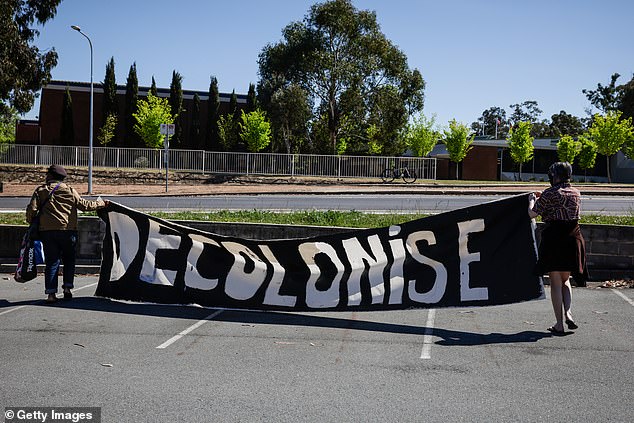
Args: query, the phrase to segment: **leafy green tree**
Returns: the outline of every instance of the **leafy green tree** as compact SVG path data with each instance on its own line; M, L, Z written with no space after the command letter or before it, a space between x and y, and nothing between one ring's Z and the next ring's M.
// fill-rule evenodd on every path
M255 111L257 108L257 102L255 84L251 83L250 82L249 86L246 103L245 110L248 113Z
M620 102L618 108L622 113L621 119L625 119L630 118L634 119L634 75L633 78L627 83L619 87L620 89Z
M381 145L378 139L379 131L376 125L372 124L366 128L366 133L368 140L368 153L372 155L380 155L382 151Z
M204 150L204 140L201 136L200 111L200 98L198 93L194 93L193 102L191 115L190 136L190 145L195 148Z
M35 37L39 36L39 31L35 27L44 25L47 21L54 17L61 0L32 1L20 0L13 0L0 2L0 118L10 122L15 112L20 113L26 113L32 108L36 94L51 78L51 71L57 64L58 57L54 47L42 54L36 46L32 45Z
M126 83L125 106L125 132L126 136L125 143L126 147L141 147L142 145L140 138L134 130L135 119L133 115L137 111L138 93L138 80L136 68L136 63L133 63L130 67Z
M220 146L223 151L229 151L233 150L236 146L238 142L237 135L238 126L236 121L232 113L221 115L218 121L218 127Z
M248 151L254 153L262 150L268 146L271 140L271 130L270 123L267 119L265 113L259 109L248 113L241 111L241 122L239 123L240 133L239 132L240 137L247 147Z
M585 135L581 135L577 138L580 144L580 148L578 156L579 158L579 167L584 169L584 180L587 180L587 170L594 168L597 154L597 145Z
M279 139L283 144L285 152L289 154L300 152L306 140L308 127L307 123L311 115L311 110L306 91L302 89L299 85L291 84L291 85L277 89L273 94L268 108L274 136L274 140Z
M106 120L100 129L100 132L97 138L101 145L107 146L112 140L115 134L116 127L117 123L117 116L113 114L106 116Z
M317 123L325 113L329 151L335 153L337 146L337 135L343 134L340 130L343 115L347 115L354 120L356 116L342 107L343 94L355 91L364 102L365 116L370 116L372 109L375 120L384 116L390 120L398 108L391 104L391 110L384 114L376 113L377 107L386 106L385 95L377 94L389 86L394 88L398 94L397 99L409 114L422 110L423 102L424 81L419 71L409 69L405 54L389 41L381 31L374 12L356 9L350 0L329 0L312 6L303 21L290 23L282 31L283 41L265 46L259 56L259 72L261 79L259 86L279 86L278 79L285 81L283 85L296 84L307 92L310 104L314 105L312 122ZM359 137L364 136L367 125L373 123L382 131L391 133L399 132L382 122L368 122L363 125L357 125ZM407 120L394 119L394 122L401 122L403 128Z
M564 135L559 139L557 146L557 152L559 161L563 162L567 162L572 165L576 156L579 152L581 147L581 143L568 135Z
M220 106L220 99L219 95L218 82L216 78L212 76L211 78L208 97L209 97L208 102L207 128L206 135L206 149L211 151L218 150L220 146L218 123L220 116L219 108Z
M393 156L400 155L407 149L406 142L404 135L407 124L408 116L406 106L404 102L400 100L400 95L396 87L388 85L377 89L372 96L368 123L376 126L379 131L377 135L378 141L381 145L382 154ZM344 133L349 136L353 127ZM349 119L352 118L347 115L341 115ZM340 135L342 131L337 134Z
M112 56L106 67L106 71L103 86L104 91L102 99L102 122L106 122L107 117L110 115L118 116L117 87L116 83L114 58ZM114 145L117 145L117 141L116 132L114 138L113 136Z
M425 157L430 153L441 138L441 134L436 127L435 122L435 115L428 119L424 114L420 113L408 126L406 136L407 147L412 151L415 156L420 157Z
M17 111L13 108L9 108L7 114L0 114L0 144L11 144L15 143L16 127L19 117Z
M598 82L596 90L591 90L583 89L582 92L594 107L604 113L617 110L620 102L620 92L616 85L616 82L621 75L615 72L611 77L610 82L606 87L599 83Z
M153 96L158 97L158 95L157 86L153 75L152 77L150 91L149 91Z
M474 133L493 137L504 138L508 133L508 126L505 109L495 106L483 111L482 115L477 120L470 125ZM495 132L497 127L497 133Z
M522 180L522 164L529 161L533 158L534 148L533 141L534 139L531 135L532 124L528 121L522 121L515 124L510 131L507 139L512 160L519 164L519 179Z
M182 76L174 70L172 76L170 87L170 93L169 102L171 109L171 113L174 118L175 128L174 135L172 136L170 141L175 148L183 148L184 146L182 135L182 124L181 113L183 109Z
M444 130L444 136L442 140L448 151L450 160L456 163L456 179L459 179L459 169L458 164L463 161L467 154L471 150L473 141L475 134L470 135L470 130L468 126L453 119L449 122L449 126L448 130Z
M63 100L63 104L62 108L61 119L60 134L59 145L66 146L73 146L75 143L75 138L73 116L72 100L70 91L68 86L64 93Z
M542 111L538 106L538 102L531 100L527 101L522 102L524 103L513 104L509 106L513 111L510 117L511 123L514 125L519 122L526 121L533 123L537 122Z
M231 94L230 98L229 107L229 113L235 116L237 116L237 107L238 109L237 102L237 94L235 93L235 89L234 89Z
M556 114L551 115L551 133L558 138L564 135L576 136L581 135L584 131L584 126L580 118L567 113L563 110Z
M137 121L134 128L141 138L147 147L154 148L162 148L164 141L164 136L160 132L160 124L170 124L174 123L174 119L171 113L171 108L167 99L155 96L148 92L148 98L139 100L137 111L134 116Z
M610 157L619 151L627 141L634 137L634 129L632 126L632 119L619 120L622 114L620 111L610 111L604 116L596 114L592 124L588 131L591 138L597 145L597 152L606 156L608 182L611 182L610 161Z

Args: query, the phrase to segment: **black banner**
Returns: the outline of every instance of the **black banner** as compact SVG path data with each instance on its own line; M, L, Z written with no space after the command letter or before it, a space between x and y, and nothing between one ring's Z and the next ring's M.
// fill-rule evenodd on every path
M528 198L526 194L433 216L389 227L300 239L257 241L217 235L155 218L112 202L98 213L106 223L101 272L96 295L116 299L232 308L282 310L376 310L457 306L475 306L505 304L543 298L542 278L535 274L536 254L533 223L527 214Z

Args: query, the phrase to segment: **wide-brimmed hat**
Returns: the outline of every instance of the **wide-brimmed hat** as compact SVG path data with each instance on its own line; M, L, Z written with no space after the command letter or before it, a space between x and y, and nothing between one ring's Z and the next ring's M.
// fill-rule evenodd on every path
M58 177L62 179L66 177L67 173L63 166L55 164L53 164L48 168L47 173L53 176Z

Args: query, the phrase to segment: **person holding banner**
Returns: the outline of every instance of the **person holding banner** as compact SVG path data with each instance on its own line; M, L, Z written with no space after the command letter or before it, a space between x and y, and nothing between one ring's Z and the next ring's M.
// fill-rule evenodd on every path
M43 245L45 264L45 292L48 296L45 302L52 303L57 301L56 293L58 292L58 274L60 261L64 263L63 282L63 291L64 299L72 299L71 290L74 286L75 256L75 249L77 242L77 228L78 224L77 211L93 211L104 207L109 203L103 200L89 201L82 198L76 190L63 182L68 173L61 165L51 165L47 170L45 183L36 189L26 209L26 219L29 225L41 209L39 216L39 233Z
M588 276L586 263L585 242L578 223L580 215L580 192L571 186L570 181L572 173L572 166L566 162L556 162L550 166L548 173L551 186L542 193L537 191L531 198L529 205L529 217L534 218L540 214L545 225L541 233L541 239L537 267L540 274L548 273L550 281L551 293L551 299L557 323L547 329L551 332L560 335L565 333L564 326L564 318L568 329L577 329L578 325L574 322L571 311L572 291L570 280L571 274L578 286L584 286Z

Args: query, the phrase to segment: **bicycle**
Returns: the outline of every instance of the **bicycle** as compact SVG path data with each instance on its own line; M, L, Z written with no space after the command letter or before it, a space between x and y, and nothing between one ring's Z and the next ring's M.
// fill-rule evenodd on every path
M415 182L417 178L417 173L413 170L409 170L407 166L402 167L396 167L388 168L383 171L381 175L383 182L391 182L397 178L402 178L405 183L411 183Z

